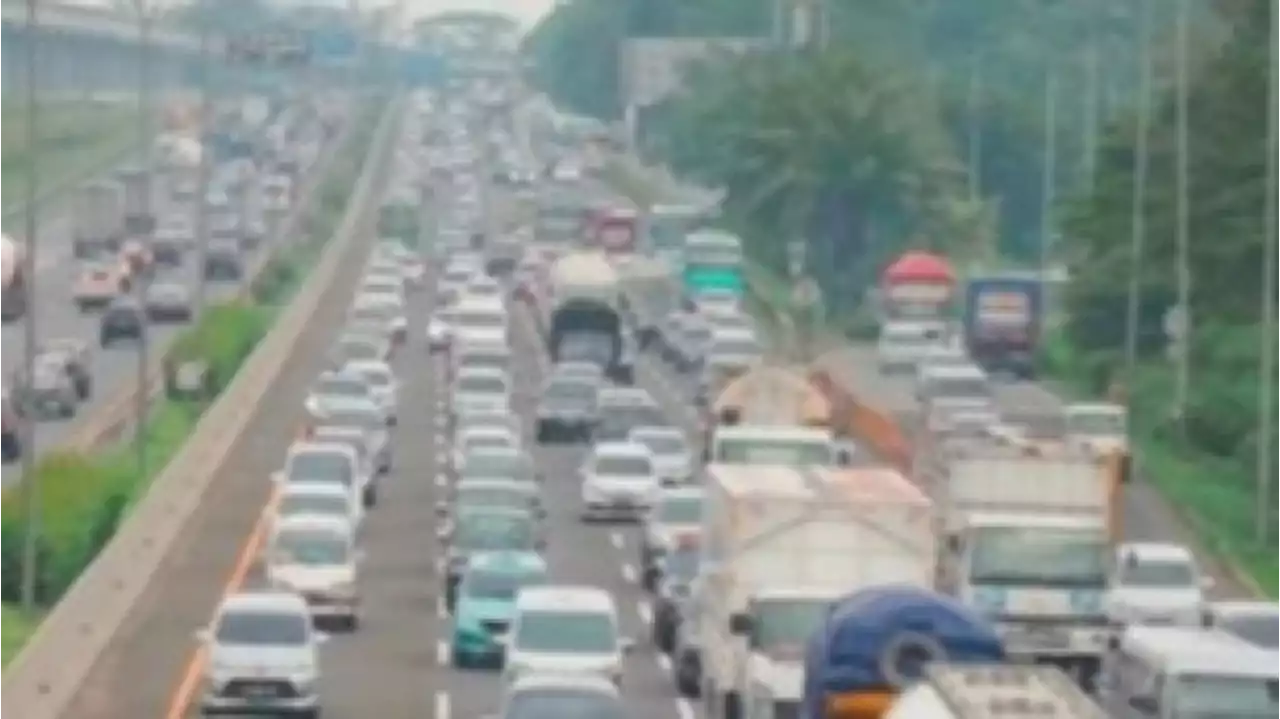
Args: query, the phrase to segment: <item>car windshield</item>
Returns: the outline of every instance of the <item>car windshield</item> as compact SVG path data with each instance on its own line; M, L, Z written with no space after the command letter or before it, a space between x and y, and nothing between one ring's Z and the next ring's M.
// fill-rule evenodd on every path
M289 460L287 474L291 482L336 482L348 487L353 483L353 470L349 454L334 451L306 451L292 455Z
M1122 583L1127 586L1184 588L1194 586L1196 582L1195 570L1188 561L1177 560L1139 559L1126 563L1122 570Z
M385 419L378 408L372 404L364 409L347 408L323 413L321 420L324 425L355 427L367 430L374 429L382 430L385 425Z
M350 512L349 500L345 496L337 495L307 494L289 494L282 499L277 511L280 516L287 516L303 514L315 514L347 517Z
M342 397L366 397L369 393L369 385L364 379L341 377L329 377L320 380L317 384L315 392L319 396Z
M488 369L506 371L510 365L510 358L507 354L487 353L465 353L459 357L458 367L464 369Z
M811 599L772 599L754 604L755 629L752 638L753 645L764 650L778 650L801 651L815 630L825 619L830 602Z
M615 697L591 691L566 689L542 689L517 693L508 703L504 719L627 719L622 702Z
M1277 682L1276 678L1190 675L1180 675L1171 683L1171 715L1180 719L1253 719L1274 718L1280 710L1277 699Z
M382 349L371 340L363 338L346 338L339 344L339 352L344 359L351 360L359 360L380 359L382 355Z
M514 601L516 594L521 588L537 583L538 577L532 574L524 573L509 573L487 571L469 570L464 581L464 595L478 599L500 601Z
M393 376L391 372L384 367L377 367L370 366L366 367L362 367L359 372L369 385L379 388L387 387L391 385L393 380Z
M665 418L661 409L655 405L637 405L633 406L608 408L603 414L599 429L600 437L604 439L620 439L626 437L633 428L640 426L651 426L664 424Z
M570 380L559 379L549 382L544 392L544 396L549 400L578 404L587 404L595 400L597 392L596 386L592 383Z
M1101 588L1107 585L1110 553L1105 535L1095 530L1012 527L984 527L973 530L970 551L970 579L971 583L1010 586L1030 585L1057 588Z
M219 619L214 635L217 643L222 645L281 646L299 646L307 643L309 635L309 618L301 614L282 612L235 610L223 613Z
M528 479L532 473L532 468L528 460L518 452L496 452L482 451L466 455L465 462L465 468L462 473L463 478L489 477L517 479Z
M458 378L456 387L458 392L464 394L505 394L507 390L507 383L503 377L491 375L463 375Z
M462 506L480 506L500 508L522 509L527 507L529 503L528 494L512 488L492 486L473 487L459 486L457 493L457 505Z
M470 433L463 438L464 451L469 452L484 449L499 449L513 447L513 438L505 433Z
M473 311L459 310L454 312L452 317L454 324L463 327L481 329L501 329L506 327L506 318L504 314L488 311Z
M597 458L594 470L597 475L624 476L646 476L652 473L651 461L646 457L637 455L605 455Z
M458 519L453 541L459 549L471 551L527 550L533 548L535 531L533 522L528 516L520 514L474 513L462 513Z
M331 565L347 563L351 547L347 537L330 531L306 529L287 529L280 532L273 538L272 547L276 561L304 565Z
M676 433L665 434L651 433L642 433L635 436L636 440L645 446L653 453L659 455L679 455L687 452L687 446L682 436Z
M662 499L657 509L656 518L659 523L674 524L688 524L700 522L702 514L702 497L670 497Z
M513 644L523 651L558 653L609 653L617 650L617 631L611 616L601 612L543 611L527 611L520 616L518 631Z

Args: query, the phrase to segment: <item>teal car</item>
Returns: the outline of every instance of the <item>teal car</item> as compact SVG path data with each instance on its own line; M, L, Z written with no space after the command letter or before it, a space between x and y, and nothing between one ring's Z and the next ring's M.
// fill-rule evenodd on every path
M508 552L483 552L473 556L459 583L452 630L452 664L458 668L501 665L503 649L500 639L507 631L515 612L517 592L523 587L545 583L549 567L538 553L513 551Z
M455 508L452 527L444 529L441 536L446 546L446 565L444 594L447 610L454 611L457 586L473 555L486 552L541 551L545 545L540 533L540 521L527 509L507 509L471 506Z

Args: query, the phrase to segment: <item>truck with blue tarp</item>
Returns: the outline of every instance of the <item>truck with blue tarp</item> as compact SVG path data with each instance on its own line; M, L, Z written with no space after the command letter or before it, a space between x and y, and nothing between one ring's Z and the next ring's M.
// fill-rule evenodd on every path
M1028 380L1034 376L1035 355L1041 339L1044 308L1044 283L1038 275L1008 273L995 275L972 277L966 282L963 309L963 326L968 353L982 368L990 372L1007 372Z
M991 625L959 601L917 586L902 585L877 587L855 592L832 605L821 627L810 638L805 655L802 701L798 719L880 719L892 706L898 694L923 676L925 667L933 663L960 664L992 664L1005 660L1001 640Z

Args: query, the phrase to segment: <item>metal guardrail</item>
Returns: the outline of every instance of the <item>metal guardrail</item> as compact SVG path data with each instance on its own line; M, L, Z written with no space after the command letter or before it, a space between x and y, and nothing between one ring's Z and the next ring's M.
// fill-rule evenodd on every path
M102 658L119 630L128 622L131 611L165 561L171 547L200 506L215 477L258 410L258 401L286 370L296 346L349 253L390 154L389 150L403 103L397 99L384 113L342 223L303 287L224 392L202 418L190 438L157 479L104 550L44 620L28 644L3 675L4 707L23 719L58 719L74 700L85 679Z

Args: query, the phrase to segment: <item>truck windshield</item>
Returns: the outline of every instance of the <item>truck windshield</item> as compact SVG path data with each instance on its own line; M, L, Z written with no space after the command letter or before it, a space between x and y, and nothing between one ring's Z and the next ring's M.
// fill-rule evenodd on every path
M754 604L752 613L755 621L755 628L752 638L752 647L764 651L801 652L816 628L824 621L830 603L827 599L799 598L760 600Z
M1122 415L1109 413L1082 413L1069 416L1067 423L1068 432L1074 434L1101 437L1126 435L1126 423Z
M1107 585L1109 548L1102 530L1080 530L1026 527L1001 527L976 529L972 539L970 581L974 584L990 584L1102 588Z
M731 438L717 439L716 462L728 464L761 464L791 466L814 465L828 465L831 460L831 451L829 442L825 440L803 439Z
M1169 715L1184 719L1216 719L1220 717L1230 717L1234 719L1260 719L1264 717L1275 717L1279 708L1277 701L1277 682L1276 678L1187 675L1182 675L1172 685L1172 710Z

